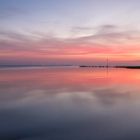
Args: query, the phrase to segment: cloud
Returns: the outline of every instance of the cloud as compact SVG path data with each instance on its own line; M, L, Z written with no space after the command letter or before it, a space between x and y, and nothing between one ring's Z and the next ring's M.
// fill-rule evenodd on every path
M92 29L93 32L94 30L94 33L92 33L89 35L81 36L73 39L73 41L82 42L92 42L97 43L110 45L111 43L111 45L126 44L131 43L131 44L135 42L135 43L139 42L140 36L140 31L132 30L125 30L120 28L120 27L113 25L103 25ZM80 27L79 28L82 32L82 27L80 29Z
M74 26L76 27L72 27L71 32L72 30L72 33L85 32L93 30L92 31L95 29L93 27L81 26Z
M80 59L84 61L84 59L103 58L107 56L110 56L113 60L114 58L118 59L120 54L120 58L119 61L122 57L124 59L123 55L124 55L126 59L131 58L133 61L134 59L138 60L140 59L139 55L140 47L139 48L140 43L139 41L140 37L140 33L139 31L135 31L123 30L120 28L114 25L101 25L103 26L96 27L96 32L93 33L89 35L86 34L82 36L65 38L56 37L51 34L47 34L35 32L33 34L30 32L26 32L26 33L3 30L0 31L0 58L13 58L19 57L37 59L53 59L57 60L57 58L66 59L68 60L73 59L78 60ZM132 57L127 57L130 56Z
M17 42L21 41L19 42L24 41L22 42L30 41L30 36L17 32L10 31L6 30L0 30L0 38L6 40L6 41L8 40L15 41L19 41Z
M97 27L98 32L104 33L113 32L119 29L119 27L115 25L107 24L106 25L102 25Z

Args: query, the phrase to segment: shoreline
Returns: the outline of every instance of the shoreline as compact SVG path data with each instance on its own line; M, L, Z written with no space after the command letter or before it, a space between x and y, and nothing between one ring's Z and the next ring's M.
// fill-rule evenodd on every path
M140 69L140 66L91 66L81 65L78 67L83 68L88 68L86 67L93 68L120 68L133 69Z
M51 68L55 67L53 68L58 67L72 67L87 68L119 68L134 69L140 69L140 66L101 66L87 65L0 65L0 68L28 68L39 67L37 68L42 67L42 68L45 67L53 67Z

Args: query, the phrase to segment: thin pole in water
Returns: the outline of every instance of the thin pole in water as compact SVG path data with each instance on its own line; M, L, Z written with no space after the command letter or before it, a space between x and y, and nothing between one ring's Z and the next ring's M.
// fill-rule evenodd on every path
M107 57L107 69L109 66L109 61Z

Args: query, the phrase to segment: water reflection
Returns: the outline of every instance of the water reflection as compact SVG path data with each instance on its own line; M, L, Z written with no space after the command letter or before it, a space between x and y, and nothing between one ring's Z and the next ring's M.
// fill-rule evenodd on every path
M21 140L94 140L109 140L140 139L139 129L140 131L140 89L139 85L140 81L140 70L116 69L109 69L109 72L105 69L79 68L44 68L40 69L14 69L0 70L0 139Z

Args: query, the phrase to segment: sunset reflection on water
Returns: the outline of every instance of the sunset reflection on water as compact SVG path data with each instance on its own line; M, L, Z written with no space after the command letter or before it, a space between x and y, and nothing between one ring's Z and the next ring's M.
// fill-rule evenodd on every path
M32 69L25 68L17 69L0 69L0 139L13 140L17 139L22 140L45 140L43 139L52 140L94 140L119 140L140 138L139 129L140 131L140 70L122 69L105 69L83 68L30 68Z

